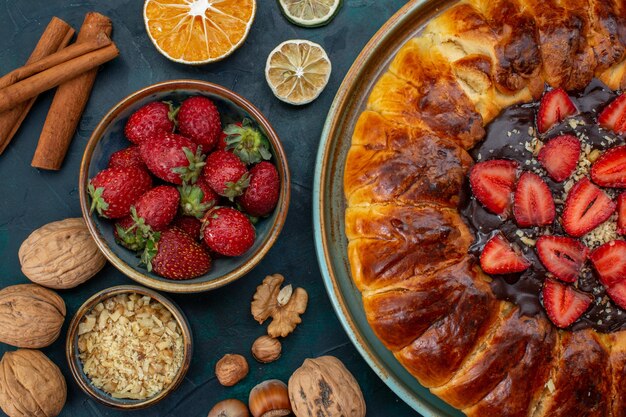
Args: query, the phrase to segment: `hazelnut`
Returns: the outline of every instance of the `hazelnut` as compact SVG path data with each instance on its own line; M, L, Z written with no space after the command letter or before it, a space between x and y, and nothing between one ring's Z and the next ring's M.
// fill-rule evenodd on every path
M292 411L288 392L288 388L286 384L279 380L266 380L259 384L252 389L249 396L249 406L253 417L280 417L289 415Z
M251 349L253 357L258 361L262 363L268 363L272 362L276 360L280 357L282 348L280 341L265 335L258 338L253 344Z
M221 384L225 386L233 386L243 379L249 373L249 367L247 361L243 356L236 354L225 354L216 364L215 369L216 377Z
M228 399L222 401L218 403L212 408L207 417L249 417L248 409L244 403L236 399Z

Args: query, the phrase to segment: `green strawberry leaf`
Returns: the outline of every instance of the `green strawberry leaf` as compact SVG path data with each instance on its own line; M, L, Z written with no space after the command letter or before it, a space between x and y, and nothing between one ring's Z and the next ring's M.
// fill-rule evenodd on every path
M215 205L215 201L204 203L202 202L204 198L204 193L200 187L194 185L190 185L185 182L184 181L182 186L178 188L181 197L180 202L181 210L184 215L193 216L200 219L210 209Z
M250 176L248 172L244 173L236 183L231 182L227 182L225 185L224 195L231 201L234 201L235 197L237 197L243 194L245 190L249 185L250 181Z
M98 187L97 189L90 183L88 186L88 192L92 199L92 203L90 209L90 214L92 214L95 210L99 216L106 218L107 217L104 213L108 209L109 205L102 196L104 191L104 187Z
M195 155L188 147L183 147L182 149L188 161L188 166L184 166L173 168L172 171L180 176L183 181L188 183L195 184L206 163L204 162L206 157L202 152L202 147L198 146Z
M146 267L149 273L152 271L152 262L153 258L157 255L158 251L158 242L160 238L160 233L156 232L152 233L150 237L146 242L145 248L141 256L141 265L147 266Z
M254 127L252 121L246 118L243 122L241 126L234 124L228 125L223 131L227 135L226 142L226 150L232 150L242 161L248 165L271 159L271 155L269 142L263 133Z

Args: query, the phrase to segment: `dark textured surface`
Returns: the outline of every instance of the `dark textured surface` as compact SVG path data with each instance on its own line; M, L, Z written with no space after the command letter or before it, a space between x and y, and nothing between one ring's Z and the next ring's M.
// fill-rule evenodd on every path
M355 375L365 394L369 416L378 417L418 415L394 395L369 368L352 346L336 318L324 289L314 252L311 213L311 193L315 155L324 120L335 93L355 57L373 34L406 0L344 0L343 9L329 26L317 29L302 29L291 25L282 17L274 0L260 0L257 16L248 39L242 48L224 62L196 68L173 63L165 59L154 49L145 32L142 17L142 2L138 0L85 1L45 0L5 0L0 3L0 73L4 73L24 63L50 18L55 15L65 20L78 30L87 11L96 10L113 19L114 37L122 56L102 69L61 172L44 172L31 168L30 163L52 94L42 95L15 139L0 158L0 287L28 281L20 271L17 253L20 244L33 230L51 221L80 216L77 194L78 169L85 144L96 124L108 109L129 93L155 82L178 78L194 78L218 83L243 95L264 112L281 137L287 152L292 173L292 201L285 229L274 247L256 269L247 276L225 288L206 294L171 297L181 306L192 324L195 340L195 352L191 367L184 384L168 399L149 410L123 413L98 405L79 390L69 374L64 355L65 329L60 339L44 351L62 370L69 384L68 402L61 416L205 416L215 402L232 396L246 401L249 390L257 383L269 378L287 380L292 371L306 358L329 354L339 357ZM278 43L291 38L309 39L324 46L334 64L330 84L317 101L300 109L287 105L274 98L264 79L265 58ZM291 283L306 288L310 296L309 308L296 332L284 340L281 360L269 365L256 364L249 354L250 345L265 330L252 319L249 310L252 293L266 274L282 272ZM92 280L73 290L60 292L67 304L69 317L93 293L109 286L132 283L110 265ZM251 371L244 381L232 388L223 388L214 377L214 364L224 353L242 353L250 360ZM14 348L0 344L0 353Z

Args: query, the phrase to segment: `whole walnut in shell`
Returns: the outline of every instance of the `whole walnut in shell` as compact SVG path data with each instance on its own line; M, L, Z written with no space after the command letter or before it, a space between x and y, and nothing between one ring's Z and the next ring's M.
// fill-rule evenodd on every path
M59 415L66 401L67 391L66 383L58 367L41 352L34 350L18 350L11 352L6 352L0 361L0 408L10 417L54 417Z
M298 417L318 416L323 417L364 417L366 413L366 407L362 392L356 380L339 359L331 356L325 356L315 359L306 359L301 367L295 371L289 380L288 387L290 399L294 414Z
M59 336L66 314L65 304L61 297L51 290L47 289L35 284L21 284L3 288L0 292L0 342L23 348L39 348L48 346L54 342Z
M66 289L75 287L91 278L104 267L106 260L98 248L82 218L71 218L47 224L36 230L22 243L18 254L23 273L32 281L43 286L56 289Z

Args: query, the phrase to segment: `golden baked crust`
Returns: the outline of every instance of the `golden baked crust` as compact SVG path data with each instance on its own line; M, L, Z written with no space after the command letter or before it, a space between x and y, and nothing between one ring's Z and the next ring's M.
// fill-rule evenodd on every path
M473 162L467 151L484 138L485 126L506 107L540 97L545 83L570 90L582 89L596 76L613 89L626 88L626 0L463 0L434 18L419 37L406 43L373 88L355 128L344 171L346 233L352 277L362 296L366 317L376 335L414 377L442 399L472 417L564 417L581 416L626 417L626 331L603 336L592 330L569 332L558 330L543 318L522 316L518 307L493 296L488 278L467 254L474 239L457 211L462 186Z

